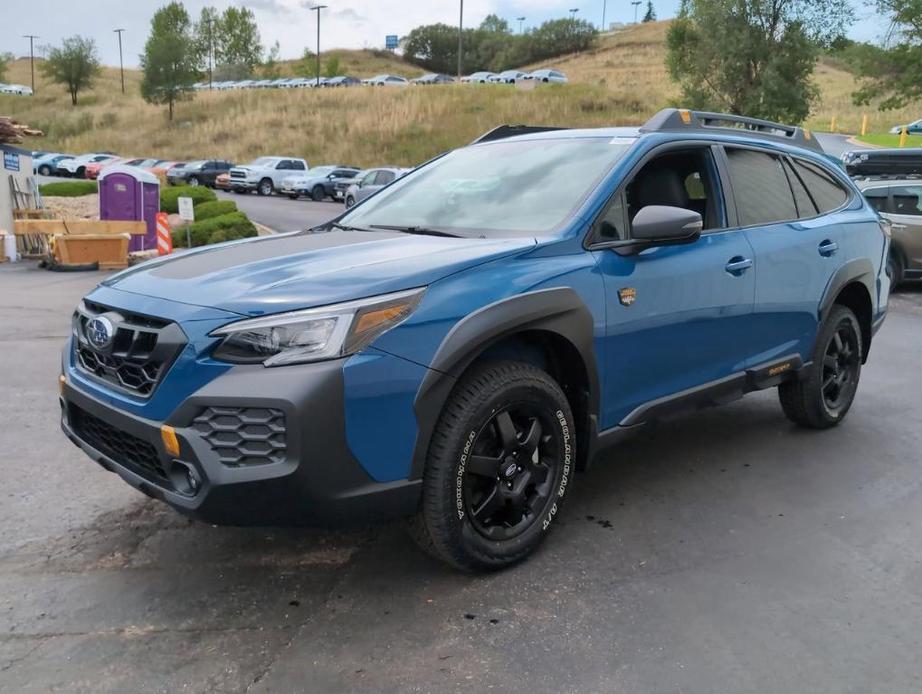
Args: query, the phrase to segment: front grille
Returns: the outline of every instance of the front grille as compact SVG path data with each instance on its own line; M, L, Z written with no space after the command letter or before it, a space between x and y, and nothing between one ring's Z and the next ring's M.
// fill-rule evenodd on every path
M74 314L74 350L76 363L82 371L121 390L148 398L187 342L185 336L177 324L157 318L114 310L96 303L83 301ZM103 347L94 346L89 339L87 328L92 319L105 316L113 326L112 340Z
M246 179L246 172L238 170L231 170L229 173L229 177L232 179Z
M207 407L193 421L192 426L209 444L222 464L233 467L267 464L284 461L286 453L286 426L284 413L278 409L264 408Z
M70 405L70 423L78 437L118 463L147 478L157 482L168 481L167 473L154 446L148 442L125 432L103 420L74 405Z

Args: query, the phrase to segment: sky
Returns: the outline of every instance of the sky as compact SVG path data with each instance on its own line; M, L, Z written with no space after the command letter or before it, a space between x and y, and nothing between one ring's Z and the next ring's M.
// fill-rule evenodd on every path
M36 47L59 44L63 38L77 34L94 38L103 64L117 65L119 57L116 28L124 28L123 41L125 66L136 66L149 30L151 15L167 0L0 0L0 52L10 52L17 56L28 55L29 41L22 35L37 34ZM326 5L321 20L321 52L326 48L383 48L386 34L404 35L416 26L438 22L457 24L460 0L320 0ZM205 4L222 9L230 5L245 5L255 12L264 47L279 40L282 58L299 58L306 46L316 50L316 14L308 9L316 3L311 0L185 0L184 5L194 19ZM525 16L524 28L537 25L546 20L568 16L569 8L578 8L577 16L600 26L604 4L606 11L605 23L633 21L634 9L628 0L464 0L465 26L475 26L488 14L494 13L508 20L515 30L519 27L518 17ZM884 34L885 22L862 0L854 0L858 19L850 35L858 40L877 40ZM660 20L674 16L680 0L652 0Z

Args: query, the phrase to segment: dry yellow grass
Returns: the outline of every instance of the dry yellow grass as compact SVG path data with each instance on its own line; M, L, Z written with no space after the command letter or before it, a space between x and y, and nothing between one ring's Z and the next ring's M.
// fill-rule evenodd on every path
M117 69L106 68L94 89L82 95L78 107L72 108L63 87L47 84L38 72L36 97L0 96L0 114L9 114L46 131L48 138L29 142L31 147L67 151L113 150L122 154L179 159L218 157L244 161L262 154L299 154L316 163L335 162L365 166L382 164L411 165L466 142L498 124L508 122L576 126L639 124L658 109L678 102L678 94L664 68L666 21L633 27L612 36L603 36L595 50L551 61L570 76L570 85L545 85L529 93L511 87L454 85L439 87L266 90L205 92L178 105L175 122L168 122L165 107L147 105L138 97L140 74L126 70L127 95L121 94ZM874 132L906 120L914 109L881 113L872 108L861 110L851 105L850 93L856 88L852 75L826 62L819 63L816 77L824 98L807 125L814 129L828 129L831 116L836 115L839 130L857 132L862 112L868 112ZM368 51L336 51L344 72L363 76L387 71L410 76L421 73L394 56ZM10 68L8 80L29 83L28 61L16 61Z

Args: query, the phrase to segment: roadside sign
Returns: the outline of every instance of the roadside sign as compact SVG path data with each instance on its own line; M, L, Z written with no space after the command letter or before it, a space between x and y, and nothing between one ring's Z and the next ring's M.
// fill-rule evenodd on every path
M391 50L397 49L399 44L399 39L398 35L386 35L386 49Z
M4 151L4 168L7 170L16 172L20 171L20 159L19 154L12 152L8 152Z
M194 210L192 197L178 197L178 210L180 218L184 221L190 222L194 222Z

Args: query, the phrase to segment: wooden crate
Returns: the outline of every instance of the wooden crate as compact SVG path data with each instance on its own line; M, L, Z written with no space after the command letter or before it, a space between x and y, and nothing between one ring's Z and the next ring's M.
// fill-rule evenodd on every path
M69 265L77 265L97 262L100 269L120 269L128 266L128 249L130 238L130 233L120 234L102 233L104 234L90 234L70 235L60 234L54 236L54 255L59 263Z

